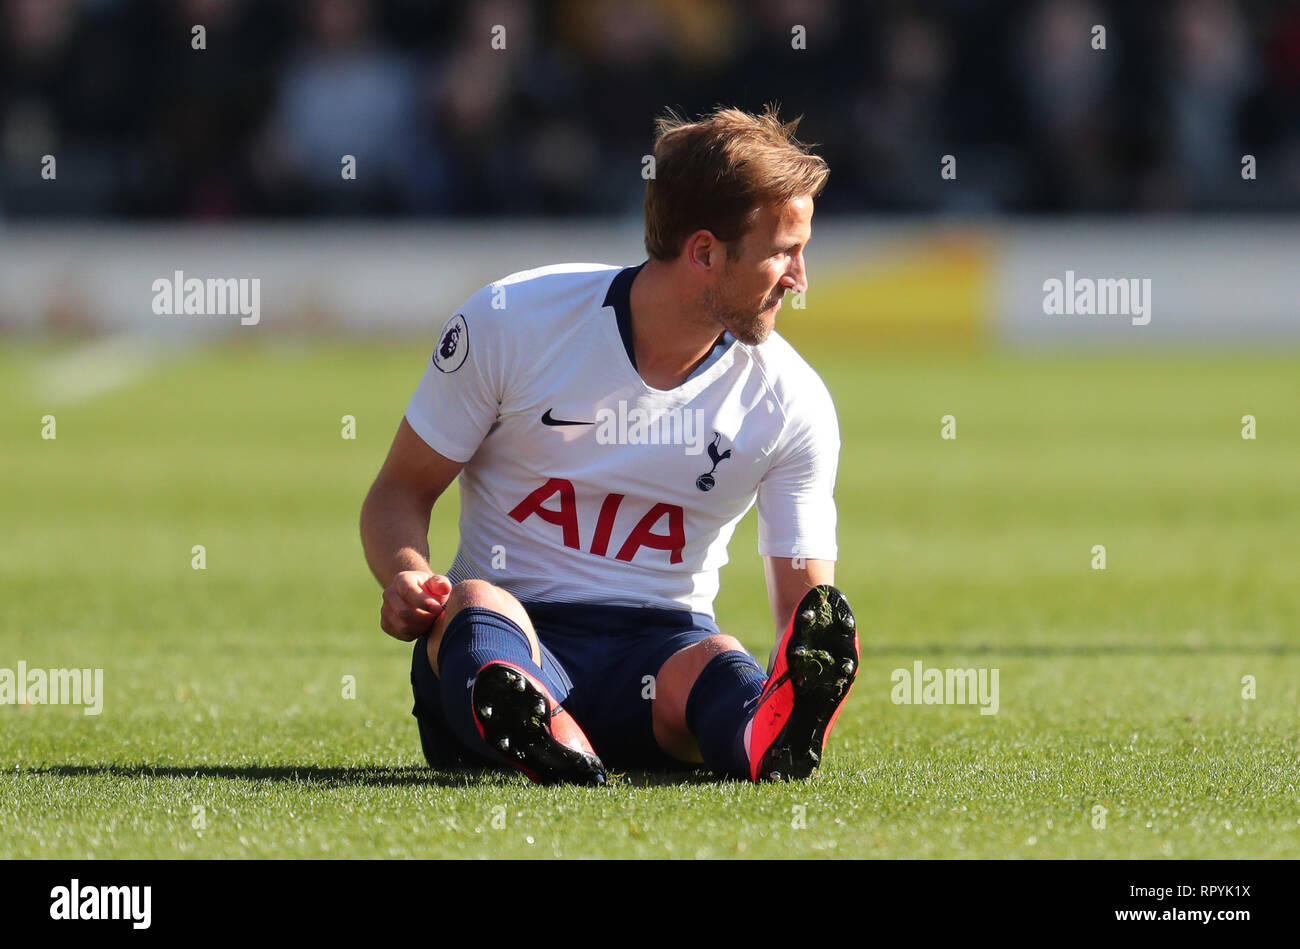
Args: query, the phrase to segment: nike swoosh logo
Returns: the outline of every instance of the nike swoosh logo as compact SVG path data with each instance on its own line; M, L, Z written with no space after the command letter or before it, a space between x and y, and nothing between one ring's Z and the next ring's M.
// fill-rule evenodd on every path
M551 413L552 409L548 409L542 416L543 425L552 426L592 425L596 423L593 421L578 421L558 419L553 418Z

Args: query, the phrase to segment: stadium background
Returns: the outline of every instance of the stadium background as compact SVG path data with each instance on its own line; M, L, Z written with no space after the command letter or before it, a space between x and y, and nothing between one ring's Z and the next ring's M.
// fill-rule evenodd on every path
M1300 397L1296 262L1300 257L1300 7L1290 3L899 2L483 2L0 0L0 667L103 667L106 710L0 705L0 855L19 856L613 855L618 856L1284 856L1300 847L1297 768ZM355 537L357 509L443 321L476 287L514 270L560 260L641 261L640 201L653 118L666 104L694 114L721 102L754 109L777 99L832 166L831 184L817 206L806 309L785 308L777 326L822 373L838 403L842 430L840 580L863 618L864 668L824 772L813 785L755 789L631 774L604 798L528 788L517 778L447 779L422 768L405 679L408 653L377 630L378 598ZM890 673L914 663L1002 670L1001 711L894 705ZM151 282L174 274L261 279L261 321L153 315ZM1042 282L1077 275L1152 279L1152 321L1044 314ZM751 517L736 535L717 608L721 625L764 656L771 640ZM446 498L430 531L436 566L455 546L455 497ZM206 50L191 49L191 25L206 25ZM341 156L356 156L356 180L340 176ZM1093 24L1106 26L1106 49L1091 47Z

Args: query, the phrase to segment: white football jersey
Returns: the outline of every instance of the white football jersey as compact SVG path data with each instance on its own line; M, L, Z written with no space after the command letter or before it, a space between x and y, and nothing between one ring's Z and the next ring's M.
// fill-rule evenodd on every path
M826 387L809 365L776 332L758 347L733 340L676 390L655 390L641 379L630 355L629 290L639 268L579 263L550 266L511 275L476 292L444 326L429 364L405 412L410 425L433 450L465 465L460 475L460 544L449 579L483 578L508 590L522 601L577 602L683 609L712 615L720 568L736 525L757 500L760 554L833 560L837 555L833 493L840 443L834 406Z

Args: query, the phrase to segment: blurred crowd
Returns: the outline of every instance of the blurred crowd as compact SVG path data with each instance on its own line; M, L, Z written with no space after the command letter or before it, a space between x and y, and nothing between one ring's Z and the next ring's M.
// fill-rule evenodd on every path
M775 99L828 160L833 174L819 208L870 213L1138 213L1300 211L1300 4L1243 0L1023 0L915 0L911 3L823 0L0 0L0 218L287 218L328 215L411 216L617 215L638 213L655 115L667 105L694 114L723 102L755 110ZM44 155L56 156L56 179L40 178ZM343 155L355 156L356 180L341 176ZM955 157L955 180L941 178L943 155ZM204 26L206 49L191 48L195 24ZM1241 177L1245 154L1255 155L1253 181ZM1105 49L1095 49L1097 24L1105 26Z

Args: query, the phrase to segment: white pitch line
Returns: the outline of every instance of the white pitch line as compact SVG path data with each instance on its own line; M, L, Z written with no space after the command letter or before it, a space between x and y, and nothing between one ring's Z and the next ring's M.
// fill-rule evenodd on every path
M67 405L81 403L128 387L141 381L151 372L172 361L179 347L174 343L164 344L126 333L104 338L49 358L31 367L34 390L39 400L52 405Z

